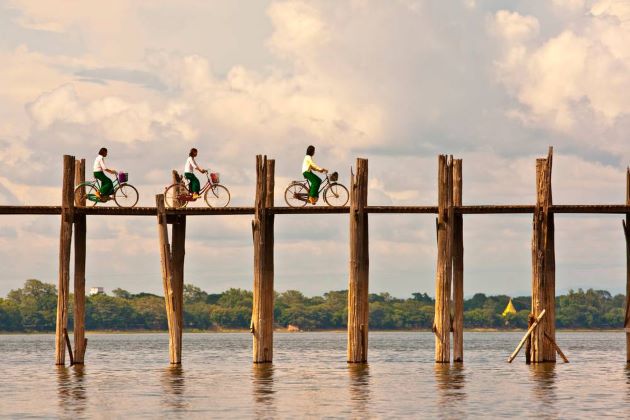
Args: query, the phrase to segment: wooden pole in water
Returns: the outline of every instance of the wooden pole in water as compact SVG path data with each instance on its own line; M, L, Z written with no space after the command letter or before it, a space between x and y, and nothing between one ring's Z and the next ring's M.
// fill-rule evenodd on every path
M630 362L630 214L626 214L626 220L622 222L623 225L626 243L626 256L627 270L626 293L626 306L624 326L626 334L627 362ZM630 168L627 168L626 205L630 206Z
M256 158L256 170L257 176L254 220L252 222L252 228L254 247L254 284L251 329L253 336L253 363L270 363L273 359L274 266L274 217L272 209L274 205L274 186L275 160L269 160L259 154Z
M181 364L181 329L177 328L181 326L181 321L178 323L177 313L178 309L176 289L174 278L174 272L177 270L174 268L173 255L170 248L168 233L168 226L165 208L164 195L160 194L156 196L156 202L158 225L158 233L160 245L161 268L163 281L165 303L169 333L169 358L171 364ZM183 249L177 248L181 255L181 261L183 266ZM178 248L179 242L184 239L178 235Z
M555 261L554 238L554 215L548 210L552 204L551 181L553 150L550 146L547 159L536 159L537 200L534 212L533 225L532 248L532 313L536 318L544 309L547 315L532 335L531 360L534 363L547 362L556 362L555 350L550 341L546 339L545 334L555 341Z
M64 333L64 329L67 328L68 312L69 284L70 262L72 235L72 228L74 213L73 184L75 168L75 157L64 154L63 161L62 208L60 234L59 261L58 295L56 325L56 344L55 348L57 365L65 365L65 353L66 349Z
M463 330L464 312L463 308L464 298L463 288L464 274L464 263L463 256L464 252L463 237L463 214L454 214L453 227L453 245L452 249L453 257L453 297L454 313L452 329L453 331L453 358L454 362L463 362ZM462 159L454 159L453 164L453 206L462 206L463 185L462 178Z
M348 299L348 334L347 357L348 363L366 363L368 350L368 332L369 310L368 302L369 280L369 238L367 205L368 185L368 160L359 158L356 165L357 174L351 176L350 205L350 261Z
M74 218L74 334L74 364L83 364L86 347L85 330L85 278L86 256L86 216L77 214ZM85 159L75 160L75 177L74 182L77 186L85 181ZM74 204L81 207L85 207L86 203L85 195L80 198L80 202L75 202Z
M185 246L186 226L186 215L179 215L174 218L172 225L172 277L173 299L173 311L174 317L173 324L174 330L175 356L177 365L181 363L181 355L183 343L182 335L183 333L183 299L184 277ZM173 171L173 183L179 183L181 179L177 171ZM178 200L175 200L176 207L179 207ZM178 188L177 194L181 193Z
M447 155L440 155L438 159L438 205L437 234L438 252L437 259L436 282L435 315L433 329L436 336L435 343L435 361L439 363L450 363L450 342L451 320L450 307L452 272L453 221L454 217L452 202L453 183L452 164L452 157L447 160Z

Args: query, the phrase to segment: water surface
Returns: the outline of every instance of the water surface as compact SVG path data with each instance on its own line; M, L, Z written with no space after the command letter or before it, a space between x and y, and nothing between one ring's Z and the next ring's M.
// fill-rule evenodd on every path
M345 360L346 335L342 333L275 334L275 358L273 365L252 365L251 360L251 336L247 334L184 334L183 367L169 367L168 362L168 338L166 334L90 334L85 367L54 367L54 335L0 335L0 352L4 362L0 379L0 415L12 418L22 416L78 418L160 417L165 418L254 417L337 417L372 418L412 416L424 418L499 417L513 416L524 417L569 418L606 415L621 418L630 417L630 371L625 362L625 337L623 333L558 333L558 343L572 362L526 366L522 355L510 365L506 360L523 333L465 333L465 363L460 365L436 365L433 361L434 340L432 333L390 332L371 332L368 366L348 365Z

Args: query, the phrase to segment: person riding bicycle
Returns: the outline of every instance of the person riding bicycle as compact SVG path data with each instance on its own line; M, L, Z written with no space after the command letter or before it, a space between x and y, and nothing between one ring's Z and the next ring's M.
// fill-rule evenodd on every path
M302 170L303 175L310 183L309 198L308 196L309 203L315 205L319 197L319 188L322 182L322 179L313 173L312 170L323 173L328 173L327 169L317 166L312 158L315 152L315 146L309 145L306 151L306 155L303 161Z
M187 160L185 165L184 174L185 178L189 181L189 189L193 194L193 200L199 198L200 187L200 183L199 179L195 176L194 171L196 168L200 173L205 173L208 171L199 167L195 160L196 155L197 156L198 152L196 148L192 148L189 153L189 156Z
M106 166L104 158L107 156L108 152L107 148L104 147L99 150L99 153L94 162L93 171L94 177L101 182L100 190L96 191L97 198L101 199L101 197L107 196L113 193L114 189L112 180L104 173L107 172L116 176L119 175L117 171Z

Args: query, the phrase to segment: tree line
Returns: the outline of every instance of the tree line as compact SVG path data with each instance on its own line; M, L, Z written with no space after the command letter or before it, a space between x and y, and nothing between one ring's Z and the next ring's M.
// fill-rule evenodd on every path
M133 294L122 289L114 289L111 295L99 294L86 297L86 329L91 330L167 330L167 322L163 297L148 293ZM190 330L248 329L250 324L253 295L251 291L232 288L220 294L207 293L196 286L187 284L184 288L184 325ZM26 281L23 287L9 292L5 298L0 298L0 332L50 332L55 330L57 290L55 285L32 279ZM347 290L331 291L321 296L307 297L295 289L276 294L274 314L277 327L293 325L303 330L345 329L347 324ZM556 316L558 328L586 328L591 329L622 328L624 319L625 295L619 294L614 296L605 290L579 289L556 298ZM387 293L369 294L370 326L372 330L386 329L390 330L431 329L434 315L434 299L424 293L414 293L408 299L396 298ZM532 298L525 296L513 298L513 304L517 312L503 317L502 313L510 298L505 295L487 296L481 292L464 301L464 324L466 328L526 328ZM69 312L69 329L72 329L72 297Z

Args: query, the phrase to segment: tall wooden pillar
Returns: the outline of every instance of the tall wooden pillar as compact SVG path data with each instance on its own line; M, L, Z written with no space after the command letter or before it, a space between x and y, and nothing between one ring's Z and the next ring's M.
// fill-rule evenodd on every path
M74 364L83 364L87 340L85 337L85 278L86 256L86 218L85 214L75 214L74 221L74 335ZM79 185L85 181L85 159L75 161L75 185ZM85 194L80 198L80 202L75 202L75 206L85 207L86 203Z
M555 258L554 235L554 217L550 209L552 202L552 189L551 182L553 150L550 146L547 159L537 159L536 164L537 197L533 220L532 255L532 312L534 317L538 317L544 309L546 312L541 322L531 335L531 363L556 362L555 348L545 334L555 341Z
M367 363L368 343L368 332L369 310L368 300L369 280L369 269L368 214L366 210L368 189L368 160L359 158L356 165L357 173L351 177L350 206L350 261L348 299L348 334L347 357L348 363Z
M256 170L257 176L255 206L255 214L252 226L254 249L254 270L253 303L251 325L251 330L253 337L253 363L271 363L273 358L274 267L274 217L273 213L275 180L274 182L275 160L267 160L266 156L257 155L256 160Z
M627 278L626 287L626 306L624 326L626 334L627 360L630 363L630 213L626 213L626 221L623 221L623 225L626 243ZM630 207L630 168L627 168L626 205Z
M73 186L75 167L75 157L64 154L63 161L62 206L59 251L59 263L58 296L56 322L56 334L55 357L57 365L65 365L65 352L66 348L64 331L67 329L68 311L69 285L70 261L72 234L72 227L74 214Z
M437 231L437 245L438 249L437 258L436 281L435 312L433 329L435 336L435 361L439 363L450 363L450 342L451 320L450 306L451 292L452 270L453 265L452 256L454 210L452 205L453 191L453 171L452 156L447 160L447 155L440 155L438 159L438 216L436 225Z
M158 223L158 233L160 245L161 268L163 281L165 303L169 333L169 358L171 364L181 364L183 312L183 281L184 259L185 229L185 216L174 216L173 221L173 246L171 251L168 233L168 224L163 193L156 196L156 203Z
M463 308L464 298L463 288L464 272L464 264L463 255L464 251L463 240L463 215L459 213L454 215L453 226L453 245L452 249L453 257L453 298L454 312L452 329L453 331L453 361L458 362L463 362L463 330L464 312ZM455 159L453 162L453 199L452 201L454 206L462 206L463 185L462 178L462 159Z

